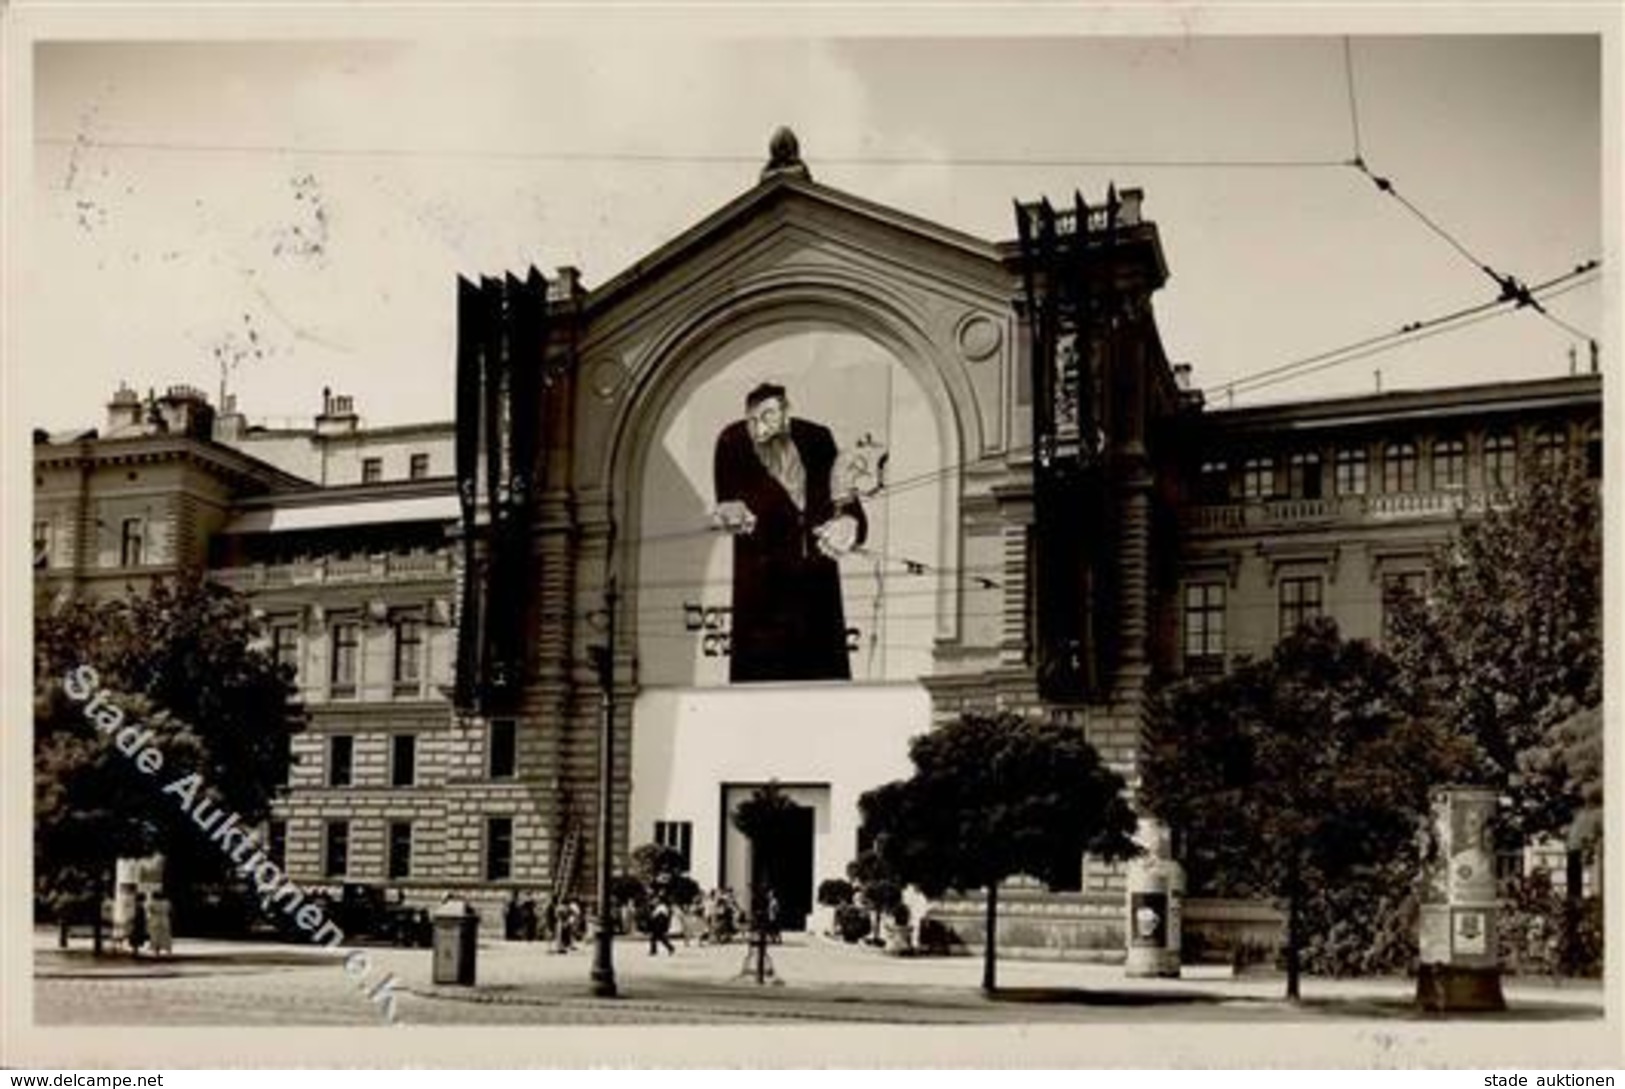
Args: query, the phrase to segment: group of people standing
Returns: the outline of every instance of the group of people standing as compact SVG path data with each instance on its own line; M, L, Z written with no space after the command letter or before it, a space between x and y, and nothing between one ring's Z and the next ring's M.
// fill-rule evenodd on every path
M172 905L160 890L149 897L147 893L137 893L129 917L123 921L123 935L132 955L139 957L148 946L154 956L173 955L173 936Z
M758 928L766 932L769 941L778 941L777 897L771 890L766 894L759 919L752 921L730 888L713 889L686 905L658 892L650 898L641 912L628 903L622 925L628 935L640 930L648 937L651 956L663 947L670 956L675 954L674 938L680 938L684 944L727 944L745 931ZM580 900L573 896L561 900L552 896L540 910L534 898L521 899L515 890L503 909L504 938L511 941L548 941L555 952L564 954L588 937L588 914Z
M536 941L541 940L551 942L555 952L567 952L587 937L587 914L580 900L573 896L562 899L551 897L539 912L534 898L528 897L521 901L515 890L504 908L504 937L508 940Z

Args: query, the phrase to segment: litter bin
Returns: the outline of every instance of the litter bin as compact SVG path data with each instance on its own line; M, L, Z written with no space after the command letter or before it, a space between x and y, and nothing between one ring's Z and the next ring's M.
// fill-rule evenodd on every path
M473 985L475 981L475 970L479 916L466 901L450 900L435 909L433 921L433 983L441 984Z

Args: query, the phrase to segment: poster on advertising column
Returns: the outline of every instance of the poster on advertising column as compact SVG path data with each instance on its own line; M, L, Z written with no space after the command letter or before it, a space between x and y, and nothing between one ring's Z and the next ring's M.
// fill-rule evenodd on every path
M912 679L929 671L941 572L941 490L945 476L937 421L918 382L887 349L853 332L798 324L743 337L704 361L670 398L647 445L640 497L637 604L640 678L647 685L711 687L773 683L818 683Z

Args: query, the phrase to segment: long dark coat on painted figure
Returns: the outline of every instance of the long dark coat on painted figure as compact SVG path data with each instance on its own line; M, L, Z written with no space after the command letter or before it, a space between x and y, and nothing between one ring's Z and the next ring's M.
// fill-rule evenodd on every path
M831 498L831 473L838 451L831 432L821 425L792 417L789 432L805 471L805 509L800 510L758 457L746 424L742 420L723 428L716 445L714 469L716 502L741 501L757 519L753 532L734 536L733 589L730 648L730 680L734 682L851 679L838 563L818 550L814 530L838 514L850 515L858 521L857 545L864 541L868 523L856 498L837 504Z

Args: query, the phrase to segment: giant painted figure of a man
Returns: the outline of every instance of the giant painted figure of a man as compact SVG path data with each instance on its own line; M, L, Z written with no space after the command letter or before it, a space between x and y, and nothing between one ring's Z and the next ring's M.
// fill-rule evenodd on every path
M867 530L865 515L852 486L839 480L837 446L829 429L792 416L784 387L765 383L746 396L744 419L724 427L716 443L714 466L717 522L733 535L733 588L729 674L732 682L851 679L846 630L837 557L863 544Z

